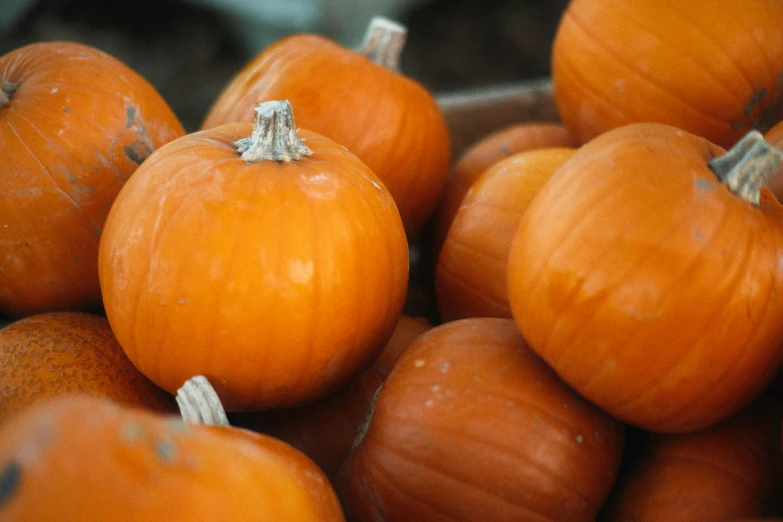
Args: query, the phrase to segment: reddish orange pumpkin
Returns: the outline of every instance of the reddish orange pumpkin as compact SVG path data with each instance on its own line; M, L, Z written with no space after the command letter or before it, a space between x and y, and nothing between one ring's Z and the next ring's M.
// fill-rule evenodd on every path
M780 447L780 409L767 404L759 404L726 421L708 429L688 434L651 435L636 454L631 457L631 464L625 477L616 486L603 520L621 522L637 520L656 522L725 521L756 517L773 513L779 514L780 498L773 479L781 464Z
M125 181L151 152L165 143L184 134L181 124L157 91L144 79L118 60L98 50L81 44L64 42L46 42L25 46L0 57L0 149L4 150L0 171L0 287L0 314L20 317L48 311L100 309L101 299L97 269L98 244L105 218L116 195Z
M19 522L48 520L137 522L164 519L172 522L225 520L299 522L342 522L344 518L337 497L325 476L311 460L286 444L273 438L232 427L195 425L174 417L121 407L105 399L90 396L68 395L39 403L2 426L0 432L0 518L5 522Z
M15 322L0 330L0 419L4 419L28 407L35 402L52 396L78 392L107 398L119 403L163 412L176 410L173 397L154 385L135 368L116 341L106 318L79 312L55 312L35 315Z
M408 250L402 222L389 192L363 162L333 141L305 129L296 134L290 104L269 101L259 106L255 128L251 123L230 124L183 137L161 148L143 164L119 194L108 218L100 246L100 274L106 313L119 343L137 367L154 382L171 393L193 374L210 378L228 410L255 410L299 405L326 395L360 372L382 351L402 313L408 279Z
M467 149L449 172L435 217L433 228L433 246L436 256L440 250L450 227L465 195L477 179L492 165L510 156L526 151L545 148L573 147L575 143L562 124L533 122L517 124L497 131L485 137Z
M764 179L777 169L783 154L768 145L758 133L752 133L728 153L703 139L670 126L658 124L636 124L605 133L580 149L542 188L522 218L511 246L508 269L508 288L513 317L530 346L570 385L586 398L620 420L656 432L685 432L709 427L739 411L761 393L781 366L783 355L783 291L783 219L783 208L763 186Z
M512 317L507 295L506 275L509 249L520 219L530 203L541 188L556 170L574 153L574 149L546 148L517 154L493 164L470 188L457 212L440 253L435 276L435 289L439 312L443 321L472 317Z
M231 416L232 424L262 432L284 441L313 459L331 480L335 478L339 469L349 452L358 431L366 416L375 393L399 356L417 337L432 327L427 322L419 318L402 316L392 336L384 350L372 365L355 379L329 396L310 404L298 408L255 413L238 413Z
M574 137L582 143L610 129L637 122L657 122L672 125L726 147L732 146L751 129L765 130L783 118L781 79L783 71L783 4L777 0L748 0L716 3L709 0L636 0L632 2L607 2L603 0L572 0L563 15L553 43L552 72L554 98L560 115Z
M434 211L444 183L450 160L450 142L445 120L433 96L417 82L401 74L396 68L406 33L406 28L382 19L373 19L363 46L358 52L344 48L329 40L315 35L294 35L267 47L231 80L210 110L203 124L205 129L230 122L252 120L254 107L261 101L287 99L293 105L299 126L321 134L346 147L370 167L388 188L397 205L409 237L417 236Z
M574 522L594 520L611 489L618 469L622 450L622 427L569 389L527 346L510 319L481 318L460 320L440 326L422 335L402 354L382 386L366 429L362 432L341 473L339 487L347 514L358 520L410 521L417 520L566 520Z

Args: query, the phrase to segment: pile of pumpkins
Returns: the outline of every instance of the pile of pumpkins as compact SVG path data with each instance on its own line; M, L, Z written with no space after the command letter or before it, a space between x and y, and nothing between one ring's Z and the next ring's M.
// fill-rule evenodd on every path
M749 520L783 516L783 208L783 52L783 1L573 0L565 11L553 42L551 85L561 123L523 122L484 137L453 162L445 118L432 94L397 68L407 31L392 20L373 19L361 49L348 49L317 35L293 35L266 48L228 83L197 132L187 133L167 104L146 80L105 52L77 43L43 42L0 56L0 313L13 322L0 331L0 520L512 521ZM431 293L436 309L426 318L413 316L410 305L416 293ZM412 248L425 252L412 267Z

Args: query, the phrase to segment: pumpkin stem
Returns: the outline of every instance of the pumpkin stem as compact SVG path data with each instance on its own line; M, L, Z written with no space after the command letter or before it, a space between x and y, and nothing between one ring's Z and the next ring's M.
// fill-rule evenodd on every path
M188 380L177 392L176 400L179 407L183 420L197 424L218 425L228 426L229 424L226 413L216 392L205 376L199 375Z
M13 94L17 89L17 85L7 80L0 80L0 108L6 106L10 101L11 94Z
M391 20L381 17L374 17L369 24L362 46L358 52L375 63L393 71L399 71L399 60L406 40L407 30L405 26Z
M768 177L776 173L783 159L783 153L768 143L760 132L752 130L725 154L710 161L707 165L719 179L728 186L733 193L754 205L758 205L760 200L760 192Z
M291 106L288 100L282 101L269 101L261 103L254 111L255 117L253 130L250 137L239 140L234 143L243 160L249 163L254 163L266 160L282 161L286 162L300 159L313 153L302 141L297 134Z

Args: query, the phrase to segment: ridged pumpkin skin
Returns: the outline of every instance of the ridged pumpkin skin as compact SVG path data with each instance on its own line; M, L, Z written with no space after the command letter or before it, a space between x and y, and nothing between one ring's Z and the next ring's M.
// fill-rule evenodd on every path
M231 427L194 425L177 418L121 407L104 399L78 395L58 398L36 405L0 428L0 518L5 522L20 522L49 520L138 522L156 520L180 522L225 520L299 522L339 522L344 520L337 498L327 479L314 463L293 448L273 438Z
M371 168L389 190L397 205L409 237L415 238L433 213L444 184L450 161L450 140L445 120L433 96L415 81L375 63L358 53L317 35L296 35L284 39L266 48L232 79L210 110L203 124L204 129L230 122L251 121L254 107L261 101L286 99L292 104L298 126L325 135L347 148Z
M780 503L774 482L775 470L780 468L780 410L774 411L766 405L755 406L730 419L708 429L688 434L651 434L639 453L631 457L632 461L625 478L616 485L605 516L601 520L607 522L643 521L652 522L682 522L720 520L732 521L766 515Z
M574 153L574 149L548 148L519 153L495 163L473 184L460 205L440 253L435 276L435 287L439 312L443 321L472 317L512 317L507 295L507 269L508 255L516 229L523 214L537 193L556 170Z
M192 375L204 375L211 381L228 411L300 405L327 394L364 369L382 351L402 313L408 278L408 250L402 222L390 194L363 163L335 142L303 129L298 134L315 154L292 162L264 161L247 165L232 143L251 134L251 123L235 123L188 135L165 146L148 159L125 186L112 207L101 242L99 264L106 314L121 346L139 369L161 387L173 393Z
M601 0L572 0L562 18L554 39L552 57L553 94L558 111L565 125L578 141L583 142L611 129L636 122L657 122L672 125L728 148L751 129L765 130L783 117L780 82L783 70L783 3L776 0L748 0L718 3L708 0L637 0L633 2L608 2Z
M31 316L17 321L0 330L0 420L6 419L36 402L53 396L78 392L106 398L124 404L162 412L175 412L176 407L173 397L151 383L129 360L116 340L105 317L77 312L54 312Z
M533 122L517 124L490 134L467 149L449 172L437 211L433 227L433 238L436 256L440 249L465 195L477 179L492 165L510 156L531 150L546 148L558 148L571 147L576 144L562 124Z
M519 520L592 521L609 494L619 466L623 442L623 427L571 391L527 346L510 319L480 318L461 320L439 326L420 336L400 357L381 388L368 426L343 468L338 488L348 516L358 521L466 520L515 521Z
M16 89L5 106L0 107L0 149L4 152L0 173L0 215L4 216L0 230L0 314L21 317L37 313L65 310L98 310L101 303L97 266L98 245L105 218L120 187L150 153L165 143L184 134L184 129L164 100L147 81L118 60L96 49L80 44L65 42L46 42L28 45L0 57L0 82L12 82Z
M238 413L231 416L231 425L245 427L280 439L301 451L315 462L333 481L350 450L358 431L368 412L375 393L399 356L417 337L432 327L424 319L402 316L391 338L381 354L370 367L333 394L309 404L298 408L273 410L266 412Z
M758 207L732 193L707 166L709 160L724 154L723 149L689 133L661 124L636 124L605 133L577 151L542 188L523 216L512 243L508 268L509 299L514 319L531 347L568 383L582 395L618 419L652 431L681 432L706 428L739 411L763 390L780 367L783 347L783 294L775 289L783 287L783 209L765 189Z

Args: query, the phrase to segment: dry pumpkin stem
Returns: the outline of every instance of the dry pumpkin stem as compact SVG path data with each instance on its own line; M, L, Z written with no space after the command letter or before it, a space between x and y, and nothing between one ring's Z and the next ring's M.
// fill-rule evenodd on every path
M7 80L0 80L0 108L6 106L10 101L11 94L13 94L17 89L17 85Z
M393 71L399 71L399 60L404 47L407 34L407 27L383 17L374 17L369 24L362 46L358 52L373 62Z
M768 177L775 173L783 160L783 152L769 144L760 132L754 130L750 132L725 154L710 161L708 166L722 182L726 184L733 193L754 205L758 205L760 200L760 192Z
M286 162L298 160L313 153L297 135L292 108L287 100L281 101L269 101L261 103L254 111L254 127L250 137L239 140L234 143L243 160L249 163L253 163L266 160L282 161Z
M183 420L197 424L218 425L228 426L229 424L226 413L216 392L205 376L198 375L188 380L177 392L176 400L179 407Z

